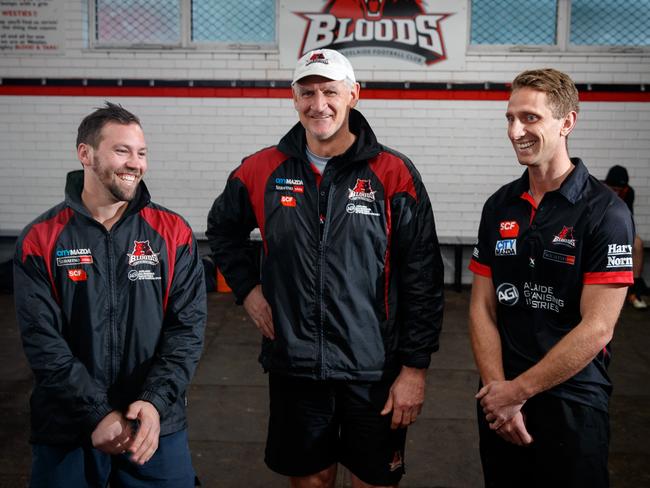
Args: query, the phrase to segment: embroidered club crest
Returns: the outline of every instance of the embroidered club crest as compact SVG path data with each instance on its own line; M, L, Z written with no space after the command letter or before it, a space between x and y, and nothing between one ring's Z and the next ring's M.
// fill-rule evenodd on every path
M552 243L556 245L560 245L572 248L575 248L576 244L576 240L573 234L573 227L569 227L563 226L562 230L553 238Z
M150 245L149 239L145 241L134 241L134 247L131 253L126 253L129 257L129 266L137 266L142 264L155 265L159 264L158 253L154 253Z
M349 200L353 201L358 200L369 202L375 202L375 191L373 191L370 183L370 179L357 179L354 189L349 189Z
M322 53L318 52L319 53L314 53L306 64L308 66L312 64L317 62L325 64L329 64L329 62Z

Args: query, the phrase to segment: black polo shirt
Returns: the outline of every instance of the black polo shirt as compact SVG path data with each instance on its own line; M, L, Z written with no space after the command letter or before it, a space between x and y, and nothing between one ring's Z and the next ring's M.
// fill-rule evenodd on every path
M634 231L630 213L625 203L597 179L590 175L580 159L571 158L575 167L558 190L546 193L538 207L529 193L528 170L518 179L501 188L487 200L483 208L477 244L470 262L470 270L480 275L492 278L497 297L497 322L501 339L506 379L512 379L536 364L557 342L581 321L580 306L583 285L612 283L633 284L632 247ZM590 364L572 378L550 390L551 394L607 411L611 383L607 373L610 353L608 345Z

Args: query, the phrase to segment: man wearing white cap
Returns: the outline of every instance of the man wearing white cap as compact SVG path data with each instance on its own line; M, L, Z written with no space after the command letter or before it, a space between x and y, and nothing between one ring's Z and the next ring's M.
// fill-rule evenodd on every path
M408 158L378 143L366 119L355 109L361 91L349 61L339 52L327 49L309 52L298 61L292 84L294 105L300 120L276 145L249 156L232 172L223 193L216 199L208 218L208 236L217 263L236 296L263 335L260 363L269 374L270 416L265 462L272 470L290 477L292 487L334 487L338 462L351 470L353 487L397 486L403 473L406 427L416 420L424 399L425 376L431 353L437 350L443 310L443 271L430 201L417 171ZM252 229L260 228L264 252L261 276L243 246Z

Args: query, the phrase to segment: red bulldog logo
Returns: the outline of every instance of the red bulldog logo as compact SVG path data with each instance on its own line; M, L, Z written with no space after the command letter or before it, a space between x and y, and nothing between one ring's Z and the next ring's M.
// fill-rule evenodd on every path
M142 264L157 265L159 264L158 254L153 251L148 240L144 241L134 241L134 246L132 252L127 254L129 257L129 266L137 266Z
M329 0L320 13L295 12L307 21L307 25L298 57L302 56L312 50L328 48L337 50L348 56L386 56L399 58L419 64L430 65L447 59L441 28L441 21L453 14L447 13L426 13L422 0Z

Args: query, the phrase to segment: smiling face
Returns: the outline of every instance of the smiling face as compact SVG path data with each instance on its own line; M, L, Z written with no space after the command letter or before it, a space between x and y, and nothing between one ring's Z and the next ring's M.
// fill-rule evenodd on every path
M356 105L359 95L359 86L356 82L353 87L347 80L335 81L319 76L309 76L295 83L293 90L294 106L299 115L300 121L305 129L309 146L314 147L326 142L334 142L345 139L349 133L348 119L350 110Z
M126 125L112 122L108 122L101 130L101 136L96 148L88 144L80 144L78 148L78 156L85 169L84 190L112 203L131 201L135 195L138 185L147 169L147 148L143 132L140 126L134 123Z
M512 143L519 163L526 166L547 168L556 161L568 158L566 143L566 138L574 127L576 119L576 112L571 111L566 115L558 119L553 116L552 107L549 106L546 93L530 88L520 88L512 92L508 105L506 116L508 123L508 136Z

